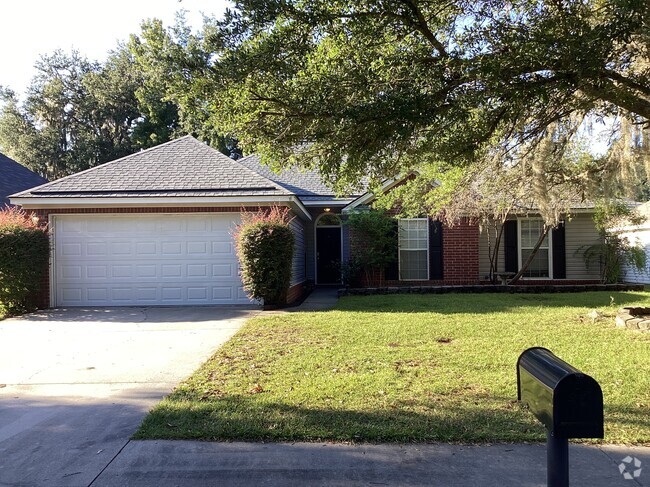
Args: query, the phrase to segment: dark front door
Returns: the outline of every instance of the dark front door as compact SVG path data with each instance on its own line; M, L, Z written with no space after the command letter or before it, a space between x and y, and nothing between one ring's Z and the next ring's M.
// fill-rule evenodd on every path
M317 284L341 284L341 227L323 227L316 230L316 250L317 254L316 259Z

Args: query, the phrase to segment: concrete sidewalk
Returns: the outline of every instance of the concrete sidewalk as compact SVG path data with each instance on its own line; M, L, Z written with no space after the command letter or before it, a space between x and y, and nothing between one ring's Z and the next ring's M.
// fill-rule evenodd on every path
M318 287L314 289L300 305L293 307L287 308L284 310L290 312L301 311L323 311L328 310L334 307L338 300L338 287Z
M440 444L424 445L350 445L314 443L275 444L253 443L215 443L180 441L131 441L93 483L91 487L122 486L138 487L207 486L233 487L266 486L288 487L321 486L419 486L539 487L546 486L546 445L511 445L469 446ZM604 487L629 487L650 486L650 448L618 447L600 447L572 445L570 449L571 486ZM636 480L625 480L619 471L618 465L628 454L641 460L643 471Z

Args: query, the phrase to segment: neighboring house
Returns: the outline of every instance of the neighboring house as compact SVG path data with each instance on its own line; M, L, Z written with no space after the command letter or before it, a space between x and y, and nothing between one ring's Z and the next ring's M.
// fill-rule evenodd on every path
M47 180L10 158L0 153L0 208L4 207L9 204L8 196L14 193L38 186L47 182Z
M637 214L646 218L646 221L637 225L628 226L617 229L617 232L621 238L625 238L631 245L635 245L641 247L645 251L648 266L650 263L650 201L641 205L634 210ZM644 284L650 284L650 273L647 265L645 270L640 270L633 266L627 265L623 265L623 278L625 282Z
M289 207L295 217L291 225L297 238L289 300L298 300L311 282L318 285L341 285L341 263L348 260L354 243L347 226L341 224L347 212L371 203L373 194L337 197L315 172L285 171L278 175L261 165L254 155L235 161L191 137L187 136L12 196L12 203L21 205L50 224L53 248L45 305L56 306L188 305L243 304L251 302L242 288L231 232L241 220L241 212L275 204ZM464 222L450 228L424 218L400 220L398 236L400 247L395 265L384 272L385 285L452 284L480 284L489 271L487 240L478 227ZM588 208L574 211L571 220L550 236L548 245L541 250L534 274L523 282L548 283L598 282L599 270L587 270L577 249L598 239ZM540 220L524 216L507 224L502 269L515 269L536 237Z

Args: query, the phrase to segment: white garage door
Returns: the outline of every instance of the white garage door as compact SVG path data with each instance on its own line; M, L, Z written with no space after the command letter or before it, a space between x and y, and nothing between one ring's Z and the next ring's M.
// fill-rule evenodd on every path
M246 304L251 303L242 288L231 232L240 219L238 214L222 213L218 214L93 215L61 215L54 218L54 293L56 306L95 306Z

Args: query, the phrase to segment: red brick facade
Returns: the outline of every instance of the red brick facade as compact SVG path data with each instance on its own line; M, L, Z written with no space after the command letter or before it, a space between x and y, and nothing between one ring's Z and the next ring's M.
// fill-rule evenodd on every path
M443 280L444 284L477 284L479 281L479 229L477 225L472 225L465 218L452 227L444 226L442 235L443 241Z
M289 288L287 295L287 305L292 305L300 302L304 297L308 291L308 287L306 282L304 282L293 286Z

